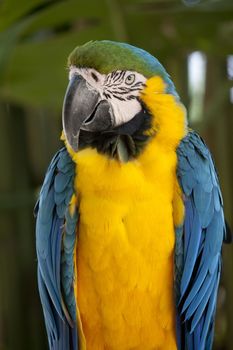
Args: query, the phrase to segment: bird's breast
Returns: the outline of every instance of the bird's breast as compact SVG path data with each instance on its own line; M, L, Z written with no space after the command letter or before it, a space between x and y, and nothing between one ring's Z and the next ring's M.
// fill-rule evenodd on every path
M172 202L175 177L175 169L176 159L175 152L169 152L157 149L158 145L154 145L153 153L149 150L136 160L125 163L120 163L115 160L110 160L90 148L80 152L76 159L77 167L77 173L75 181L75 187L78 194L80 218L78 229L77 252L76 256L77 270L77 305L80 313L83 330L88 350L106 349L111 350L129 350L176 349L175 340L175 335L173 289L173 261L174 235Z

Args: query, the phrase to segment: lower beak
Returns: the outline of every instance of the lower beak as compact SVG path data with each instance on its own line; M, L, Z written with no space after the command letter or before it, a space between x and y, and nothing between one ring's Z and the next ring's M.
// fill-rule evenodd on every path
M63 109L62 118L64 134L69 144L75 152L78 150L80 130L97 131L105 130L112 126L113 116L112 110L107 100L102 100L99 92L89 85L85 79L80 75L75 74L71 79L66 92L63 104Z

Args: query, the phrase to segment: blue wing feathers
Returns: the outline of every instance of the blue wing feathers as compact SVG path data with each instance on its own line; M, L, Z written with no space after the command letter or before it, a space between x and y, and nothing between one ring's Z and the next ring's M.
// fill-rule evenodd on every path
M58 337L57 329L56 324L54 319L52 310L50 302L50 298L48 294L47 290L45 286L44 281L39 270L38 271L38 282L39 292L41 300L43 300L43 309L45 320L47 330L49 338L49 342L51 338L52 339L57 339Z
M187 311L187 313L186 315L187 319L190 319L192 316L193 315L191 326L191 332L192 332L201 318L205 310L207 304L210 298L210 296L213 290L216 286L215 284L216 280L216 275L218 274L214 274L212 277L210 282L211 282L208 289L206 289L204 294L203 297L198 300L196 298L196 303L192 309L193 311L194 309L193 314L189 311L191 311L191 304ZM204 291L203 288L202 291ZM189 315L187 315L188 314L189 312Z
M210 328L211 323L213 323L214 322L213 315L215 313L216 305L217 293L220 277L220 273L219 271L218 276L216 281L216 285L212 292L210 299L209 297L208 307L205 319L205 324L204 322L201 336L201 345L200 349L207 349L206 345L205 347L206 341L206 337L208 336L210 342L211 336L210 331L212 331L212 339L211 344L213 340L213 331L214 331L213 327Z
M175 265L175 281L176 279L175 287L175 294L177 303L179 302L180 294L180 285L182 272L183 266L184 245L183 240L183 228L181 227L176 229L176 235L175 250L176 254Z
M67 151L63 147L54 157L49 165L35 210L37 216L36 229L36 240L38 263L38 281L39 291L43 309L48 337L50 350L76 350L78 346L76 318L76 308L73 287L74 274L73 257L76 238L76 228L78 217L76 212L73 216L70 215L68 206L73 193L74 165Z
M179 350L211 350L213 339L213 329L216 300L221 266L221 250L225 229L225 225L223 211L223 202L215 168L210 154L202 139L194 132L189 132L187 136L182 140L177 150L178 161L177 172L177 176L184 195L185 215L183 226L176 229L176 248L175 255L176 279L175 288L179 295L177 307L177 327L179 331L177 333ZM183 246L183 256L180 252L180 246Z
M189 243L187 248L187 252L184 264L184 268L182 276L181 285L181 295L185 295L184 294L187 288L192 275L192 273L197 257L198 253L198 249L201 237L201 232L200 221L199 217L197 213L194 213L192 224L190 228L190 234Z

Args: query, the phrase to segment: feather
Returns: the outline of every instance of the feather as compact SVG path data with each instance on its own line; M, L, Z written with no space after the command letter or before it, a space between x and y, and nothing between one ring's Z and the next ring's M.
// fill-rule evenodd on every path
M129 153L127 148L125 144L119 135L117 142L117 149L116 147L118 159L122 162L127 162L129 159Z
M184 268L182 276L181 285L181 297L183 296L186 291L187 288L190 280L193 273L194 266L196 261L199 247L202 230L201 229L199 215L197 212L195 212L190 230L191 231L190 236L189 244L187 248L187 253L184 265ZM188 212L185 214L188 215Z
M51 162L46 175L35 210L37 215L36 230L36 240L38 263L38 281L39 291L43 309L48 337L50 350L76 350L78 346L75 300L73 288L74 267L73 264L73 255L76 238L76 228L78 217L76 213L71 218L68 207L73 193L74 165L66 150L62 148L55 156Z
M178 161L177 172L177 176L182 190L185 197L185 215L183 227L176 228L176 239L178 242L175 247L180 247L181 233L182 232L184 262L182 266L178 257L178 253L175 254L176 279L175 284L175 291L180 290L179 301L177 308L178 315L177 318L179 332L177 333L179 350L210 350L212 345L213 337L213 324L219 280L221 259L221 250L225 228L221 193L214 165L209 152L203 141L195 132L191 131L181 142L177 150Z

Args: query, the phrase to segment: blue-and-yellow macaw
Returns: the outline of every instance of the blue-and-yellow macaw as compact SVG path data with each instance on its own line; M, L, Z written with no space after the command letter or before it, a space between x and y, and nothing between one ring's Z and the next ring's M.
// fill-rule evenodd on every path
M75 49L69 56L69 83L63 104L63 138L66 145L54 157L48 169L36 208L37 217L36 236L38 263L38 281L50 348L52 350L211 350L213 340L215 308L221 268L221 248L225 233L222 197L212 158L205 144L198 135L187 127L186 112L169 76L158 60L143 50L124 43L108 41L92 41Z

